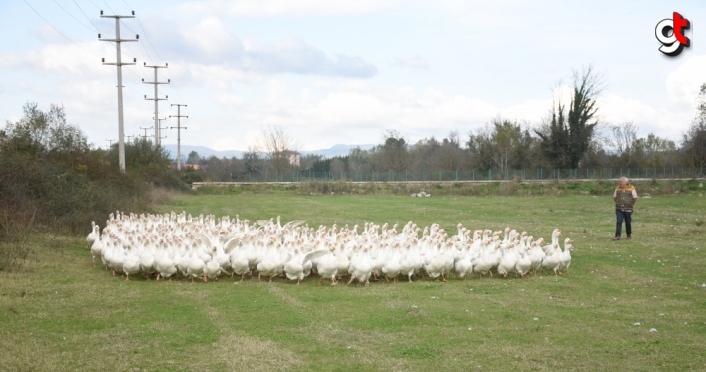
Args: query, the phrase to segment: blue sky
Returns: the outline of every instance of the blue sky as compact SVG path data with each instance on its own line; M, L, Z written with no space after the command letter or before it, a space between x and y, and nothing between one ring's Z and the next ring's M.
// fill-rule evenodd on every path
M141 65L170 65L159 71L159 80L172 82L159 87L160 104L160 117L177 114L172 104L184 104L182 144L207 146L219 150L246 150L257 143L262 131L277 125L295 140L300 150L315 150L338 144L378 144L388 130L396 130L410 142L457 132L462 140L498 116L536 126L548 115L554 96L571 82L572 73L589 65L604 79L599 114L606 125L632 121L640 128L639 135L653 134L678 141L693 119L699 86L706 82L706 33L699 28L706 16L706 1L500 1L492 2L449 0L425 1L381 0L337 1L327 0L145 1L127 0L19 0L0 3L0 111L3 123L19 119L25 102L36 102L45 110L52 103L64 105L69 123L79 126L95 146L104 147L118 136L116 67L101 65L101 58L115 62L115 45L96 38L115 38L114 20L99 18L100 9L107 15L136 13L136 18L121 20L121 38L131 38L140 33L139 42L123 43L123 61L137 59L137 66L123 66L125 135L142 135L153 123L154 102L143 99L154 95L153 87L140 80L153 81L153 70ZM691 21L691 46L674 58L661 55L654 33L656 24L677 11ZM163 130L165 144L176 143L176 130ZM175 117L162 125L177 126Z

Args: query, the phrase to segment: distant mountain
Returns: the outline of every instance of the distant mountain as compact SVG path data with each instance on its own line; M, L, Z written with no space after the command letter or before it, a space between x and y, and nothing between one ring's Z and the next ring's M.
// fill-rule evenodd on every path
M371 144L357 145L351 145L337 144L332 147L328 149L324 149L309 151L301 151L301 155L307 155L309 154L322 156L326 158L329 158L337 156L345 156L349 154L350 150L359 147L363 150L368 150L376 146Z
M209 158L213 156L220 158L224 157L229 159L233 157L242 158L245 152L237 150L218 151L204 146L181 145L180 153L181 152L182 159L186 160L190 152L194 151L198 153L200 157L204 157ZM318 155L327 158L338 156L344 156L348 155L350 150L359 147L363 150L368 150L376 146L371 144L355 145L336 144L332 148L307 151L301 151L301 155ZM163 146L169 154L170 158L176 159L177 153L177 145L173 144L164 144Z
M243 151L232 150L224 151L217 151L207 147L201 146L181 145L180 152L183 160L187 159L190 152L194 151L198 153L200 157L210 158L211 156L215 156L219 158L223 158L224 157L229 159L235 156L237 158L242 158L244 153ZM164 144L163 146L167 151L171 159L176 159L178 150L177 145L173 144Z

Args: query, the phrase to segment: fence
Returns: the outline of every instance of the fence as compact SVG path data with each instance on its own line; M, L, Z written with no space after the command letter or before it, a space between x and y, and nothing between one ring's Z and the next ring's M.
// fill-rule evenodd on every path
M610 180L625 176L632 179L699 179L704 178L704 168L614 168L592 169L537 169L508 170L502 171L497 170L443 171L408 171L396 172L392 171L354 172L314 172L308 171L272 172L233 174L230 181L237 182L301 182L324 181L362 182L445 182L492 181L520 180L525 181L572 180Z

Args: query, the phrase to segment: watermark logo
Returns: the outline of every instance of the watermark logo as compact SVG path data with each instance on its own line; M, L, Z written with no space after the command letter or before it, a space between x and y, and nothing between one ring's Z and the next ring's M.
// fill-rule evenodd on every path
M659 51L668 56L674 57L680 54L684 47L689 47L691 42L689 38L685 36L684 31L690 29L691 24L689 20L681 16L681 14L677 12L673 12L673 18L660 21L655 28L655 35L657 39L662 45L659 49Z

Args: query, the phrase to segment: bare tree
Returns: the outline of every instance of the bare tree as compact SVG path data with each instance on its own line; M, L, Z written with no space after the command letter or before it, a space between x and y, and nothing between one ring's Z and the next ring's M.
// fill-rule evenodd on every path
M361 172L364 170L364 166L369 162L370 155L368 151L362 150L359 146L349 150L348 161L348 168L353 172Z
M335 157L333 158L332 158L329 165L332 176L337 177L342 177L343 172L345 172L345 164L344 160L340 157Z
M266 158L270 163L276 172L282 172L287 169L290 165L298 165L299 159L298 146L295 140L287 134L281 126L273 125L263 129L261 141L258 145L259 150L264 153Z
M461 163L463 158L463 151L460 145L459 135L457 131L453 131L449 133L448 138L444 138L438 147L436 156L434 157L436 161L436 165L440 170L449 171L457 170L461 167Z
M706 167L706 84L702 84L700 90L697 105L697 115L692 124L683 136L682 143L685 158L685 162L690 165L700 168Z
M620 157L625 161L629 161L631 156L635 150L635 144L637 140L637 134L639 127L632 122L626 122L624 123L610 126L613 136L611 143L617 150Z

